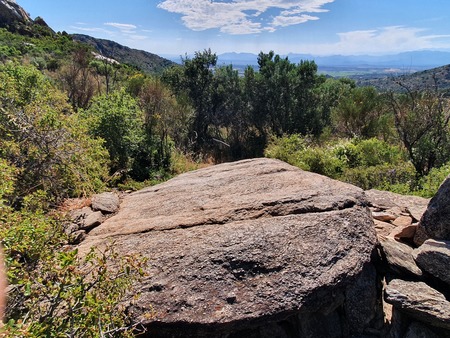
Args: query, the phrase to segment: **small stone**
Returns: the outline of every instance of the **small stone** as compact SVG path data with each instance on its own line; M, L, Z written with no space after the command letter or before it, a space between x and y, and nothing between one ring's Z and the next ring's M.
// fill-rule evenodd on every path
M69 244L78 244L82 242L86 237L86 232L82 230L78 230L70 234L68 241L69 241Z
M80 227L81 230L89 230L94 228L100 225L102 221L103 215L100 211L96 211L98 212L93 212L86 217Z
M387 212L372 212L372 217L377 220L380 221L386 222L395 220L396 218L397 217L392 214Z
M398 227L406 227L411 225L412 223L412 218L408 216L398 216L392 223L392 224Z
M105 192L105 193L94 195L92 199L92 209L96 211L100 211L104 213L114 213L118 211L120 202L119 197L117 194L109 192Z
M236 302L236 298L237 299L235 294L231 293L227 295L226 300L228 304L234 304Z
M388 236L395 228L395 226L390 223L381 221L379 221L375 219L374 221L375 227L376 232L378 236Z
M408 225L410 226L401 227L397 227L392 230L389 235L389 237L395 238L396 240L405 241L403 240L412 241L416 232L417 226L415 225Z

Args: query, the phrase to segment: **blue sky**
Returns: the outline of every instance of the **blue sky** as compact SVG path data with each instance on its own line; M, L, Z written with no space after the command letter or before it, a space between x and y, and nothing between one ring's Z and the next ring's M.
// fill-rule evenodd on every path
M257 53L272 50L279 54L296 53L306 53L316 55L329 55L388 54L416 50L439 50L450 51L450 1L446 0L231 0L77 0L16 0L33 18L41 15L54 30L91 35L95 37L109 39L133 48L141 49L161 55L182 55L209 48L218 54L226 52L242 52Z

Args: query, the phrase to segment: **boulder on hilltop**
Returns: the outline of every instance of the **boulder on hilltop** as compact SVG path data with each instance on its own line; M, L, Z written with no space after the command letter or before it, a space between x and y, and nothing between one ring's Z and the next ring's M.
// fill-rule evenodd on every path
M92 230L78 248L81 253L86 252L93 246L101 247L113 240L116 251L120 253L137 253L149 258L146 279L134 285L130 293L134 296L128 311L135 321L140 321L146 326L150 337L332 337L361 336L368 330L373 331L380 319L380 291L377 287L377 274L371 262L377 243L373 222L362 190L354 186L301 170L280 161L269 159L254 159L218 165L183 174L165 183L138 191L125 197L117 214ZM154 310L155 316L148 315Z

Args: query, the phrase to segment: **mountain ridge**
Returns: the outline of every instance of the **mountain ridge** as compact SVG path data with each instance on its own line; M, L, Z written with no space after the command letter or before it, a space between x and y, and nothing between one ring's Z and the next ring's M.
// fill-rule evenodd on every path
M71 34L71 36L74 40L88 44L94 47L98 52L102 56L116 60L121 63L125 63L134 66L147 73L161 73L164 69L176 64L174 62L155 54L149 52L128 47L111 40L96 38L88 35L78 34Z

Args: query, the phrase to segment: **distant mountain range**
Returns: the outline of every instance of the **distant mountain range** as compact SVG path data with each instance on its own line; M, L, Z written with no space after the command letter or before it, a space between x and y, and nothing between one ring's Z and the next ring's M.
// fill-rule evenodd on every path
M421 70L450 64L450 52L434 51L414 51L396 54L375 56L369 55L347 55L317 56L310 54L294 54L280 55L283 57L288 57L291 62L297 63L301 60L314 60L319 67L370 67L389 68L393 67L398 68L404 72L408 72L412 70ZM250 53L237 53L233 52L218 55L218 64L232 64L237 66L252 65L257 65L257 55Z

